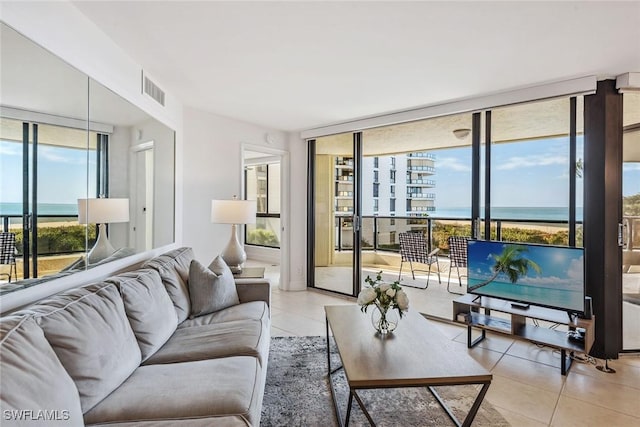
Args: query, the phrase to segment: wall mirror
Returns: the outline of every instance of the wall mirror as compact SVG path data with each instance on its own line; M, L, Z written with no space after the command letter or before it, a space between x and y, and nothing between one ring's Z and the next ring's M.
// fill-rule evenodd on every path
M175 132L121 97L1 22L0 27L0 224L1 239L15 243L3 246L6 253L0 254L0 295L36 285L140 252L166 245L174 241L174 208Z

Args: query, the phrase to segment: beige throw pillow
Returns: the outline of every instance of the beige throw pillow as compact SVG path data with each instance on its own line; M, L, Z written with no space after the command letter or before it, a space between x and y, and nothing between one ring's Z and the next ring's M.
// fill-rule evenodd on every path
M189 289L191 304L191 309L190 318L191 318L218 311L231 306L239 304L239 300L234 278L232 273L222 258L218 255L208 268L204 266L196 260L192 260L189 271Z

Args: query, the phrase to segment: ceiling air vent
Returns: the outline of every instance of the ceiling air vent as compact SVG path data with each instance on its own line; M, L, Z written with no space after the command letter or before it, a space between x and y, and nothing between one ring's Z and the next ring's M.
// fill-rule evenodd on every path
M165 92L161 89L151 80L146 76L143 71L143 92L149 96L163 106L165 106Z

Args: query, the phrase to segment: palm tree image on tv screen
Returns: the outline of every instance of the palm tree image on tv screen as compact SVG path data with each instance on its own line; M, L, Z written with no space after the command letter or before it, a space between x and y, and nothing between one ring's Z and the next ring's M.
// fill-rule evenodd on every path
M584 250L579 248L484 241L468 241L468 284L467 291L474 294L505 299L522 303L562 309L573 312L582 312L584 308Z

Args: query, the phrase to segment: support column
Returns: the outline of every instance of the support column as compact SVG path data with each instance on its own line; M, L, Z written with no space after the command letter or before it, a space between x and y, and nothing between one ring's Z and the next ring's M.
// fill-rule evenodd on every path
M616 91L615 80L598 81L596 94L585 96L584 101L585 134L584 153L584 233L586 294L592 297L593 309L595 317L595 342L590 354L599 358L616 359L622 348L622 254L618 239L618 225L622 220L621 196L622 192L622 96Z

